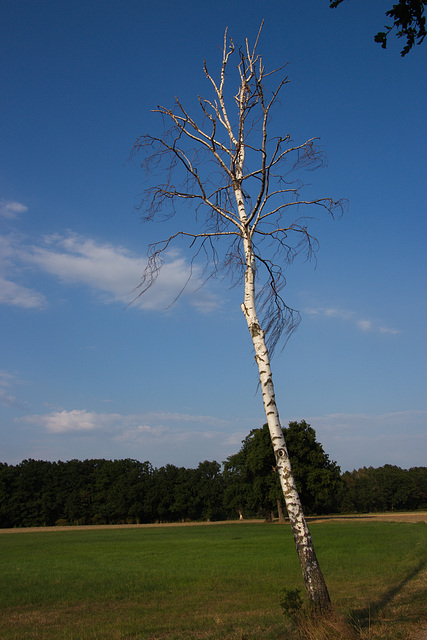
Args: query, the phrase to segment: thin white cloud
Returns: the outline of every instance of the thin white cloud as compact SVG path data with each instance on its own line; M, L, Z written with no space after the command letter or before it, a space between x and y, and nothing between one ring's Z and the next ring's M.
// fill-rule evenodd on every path
M72 411L58 410L41 415L32 415L15 419L15 424L24 424L26 441L51 447L51 459L55 458L61 449L65 456L126 457L130 455L139 459L148 459L155 464L175 463L188 465L196 464L204 459L216 459L222 461L239 450L243 439L254 425L252 420L223 420L210 416L162 412L152 412L144 414L131 414L103 413L77 409ZM425 457L427 449L427 410L407 410L380 414L359 413L355 414L338 413L319 416L297 416L289 419L299 420L305 418L316 431L317 437L332 460L336 460L343 470L367 466L379 467L385 464L395 464L403 468L425 465Z
M18 421L44 428L47 432L59 434L64 433L70 433L90 431L108 428L121 417L115 414L101 414L84 410L76 410L64 411L56 411L43 415L31 415L18 419Z
M10 373L10 372L4 370L0 370L0 387L10 387L12 383L15 378L15 375Z
M0 405L4 406L5 407L17 407L18 403L15 397L11 395L8 394L5 390L0 388Z
M63 283L86 285L96 290L105 292L110 300L119 300L123 302L129 302L131 289L137 284L144 267L144 261L132 255L124 249L107 243L99 244L92 240L71 234L67 236L54 235L45 238L44 246L32 246L29 251L20 255L24 260L38 266L41 270L59 278Z
M124 415L113 413L99 413L92 411L74 409L70 411L65 410L55 411L41 415L29 415L16 420L20 422L41 427L48 432L57 434L101 430L108 432L122 439L131 439L136 435L147 435L151 437L158 437L170 432L183 433L182 427L169 426L177 423L187 425L183 431L188 432L188 425L197 425L221 428L229 424L224 420L210 416L162 412L151 412L147 414Z
M8 372L0 369L0 405L7 406L5 407L15 406L16 398L8 393L7 389L8 390L11 386L14 376Z
M355 414L338 413L321 416L313 416L305 419L316 431L318 439L323 445L326 452L330 454L331 459L336 460L343 470L351 470L355 467L369 466L378 467L387 464L394 464L404 468L425 465L425 458L427 454L427 410L407 410L380 414L359 413Z
M372 331L374 327L373 328L373 323L369 320L363 319L361 319L356 321L357 326L363 331L366 332Z
M229 424L228 421L215 417L196 414L186 414L175 412L151 412L146 415L148 420L153 420L163 422L176 422L180 423L184 422L187 423L196 422L196 423L214 426L225 426Z
M216 298L207 290L200 290L200 269L193 267L192 279L189 283L190 267L186 259L176 254L165 255L165 263L154 286L142 296L137 297L135 292L145 268L147 260L122 247L107 243L101 243L71 233L67 235L53 235L45 238L44 246L32 246L29 251L20 253L22 259L38 267L43 271L59 278L63 283L89 286L92 290L103 293L103 302L120 302L126 305L133 301L134 306L148 310L162 310L168 307L182 291L185 299L192 305L203 311L210 310L218 305Z
M5 218L12 219L16 217L20 214L28 211L28 207L19 202L13 201L6 201L2 200L0 203L0 215Z
M212 416L159 412L151 412L146 414L124 415L113 413L101 413L77 409L55 411L42 415L30 415L15 419L15 425L22 425L31 452L25 455L32 457L43 455L51 459L76 457L80 458L87 457L124 458L129 456L151 461L154 465L175 464L187 466L196 465L204 459L215 459L222 461L240 448L229 443L233 434L230 429L233 424ZM242 431L232 441L239 444L246 433Z
M7 407L11 407L21 409L25 406L14 396L10 394L10 388L17 383L17 377L9 372L4 370L0 370L0 405Z
M130 456L142 460L149 460L152 464L159 466L170 463L190 467L206 459L222 461L239 450L242 441L254 425L252 419L247 420L237 419L225 420L214 416L172 412L153 411L143 414L100 413L86 410L77 409L71 411L55 410L45 414L31 415L15 419L15 425L21 425L30 449L26 456L32 457L41 455L50 459L84 457L126 458Z
M0 236L0 304L18 307L25 309L38 309L43 308L46 304L46 300L44 295L15 281L20 276L19 272L20 270L17 266L20 243L18 239L12 235L5 236Z
M19 307L25 309L40 309L46 306L46 299L44 295L38 292L6 279L0 276L0 304Z
M406 423L420 422L427 424L427 410L404 410L406 411L390 412L381 414L359 413L352 414L340 413L328 414L324 416L320 416L312 417L311 419L323 425L329 429L344 429L356 431L365 430L369 431L372 427L373 423L395 428L400 428Z
M383 326L376 321L361 317L357 313L353 311L336 307L317 307L315 308L307 308L303 311L311 317L319 317L336 319L351 323L365 333L373 332L394 335L402 332L396 329Z
M191 467L206 459L222 461L239 449L242 440L253 425L252 422L236 436L236 420L227 421L211 416L161 412L131 415L111 413L99 413L92 411L76 409L71 411L55 410L45 414L29 415L14 420L14 428L20 430L25 442L25 457L48 459L95 458L103 457L109 459L130 457L149 461L157 467L168 463Z
M139 256L123 247L79 236L70 232L65 235L58 234L47 236L40 243L29 246L24 244L22 240L9 236L0 236L0 243L3 257L1 268L3 273L0 277L0 303L27 308L42 308L47 302L44 295L16 282L16 273L31 264L33 278L35 267L38 273L46 273L59 279L63 284L89 287L105 303L118 302L125 305L132 303L134 307L146 310L166 310L182 292L182 299L192 306L203 312L209 312L219 306L217 297L207 288L199 288L202 282L200 269L194 264L192 268L187 260L176 252L165 255L165 263L154 285L143 295L138 297L138 286L146 265L146 258Z
M317 315L321 314L327 316L325 317L337 318L345 320L351 320L354 316L353 312L343 310L338 308L329 307L323 309L309 310L309 312Z
M382 326L379 327L379 332L382 333L393 335L395 335L401 333L401 331L396 329Z
M203 441L219 437L218 431L208 430L199 431L186 428L176 428L164 425L152 425L140 424L142 425L130 426L115 436L113 440L123 445L124 444L143 447L151 443L159 445L160 444L171 448L171 458L173 455L173 446L179 444L183 444L187 443L192 446Z

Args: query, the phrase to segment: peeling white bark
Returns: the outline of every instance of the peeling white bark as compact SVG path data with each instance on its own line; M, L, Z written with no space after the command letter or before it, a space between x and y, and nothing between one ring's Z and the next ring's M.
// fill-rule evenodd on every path
M258 366L260 384L264 408L276 461L276 465L300 563L306 588L311 604L317 609L327 609L330 605L330 599L326 584L316 556L310 532L304 515L302 506L293 475L289 455L280 422L276 401L269 355L265 340L265 333L261 327L256 310L255 289L255 259L251 246L249 234L245 234L243 239L246 261L246 268L244 294L244 302L241 306L252 340L255 352L255 360Z

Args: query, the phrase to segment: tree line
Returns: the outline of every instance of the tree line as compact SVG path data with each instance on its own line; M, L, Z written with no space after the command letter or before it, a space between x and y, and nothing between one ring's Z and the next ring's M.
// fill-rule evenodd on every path
M217 461L203 461L195 469L167 465L156 469L150 463L130 459L118 460L93 459L50 462L30 459L15 465L0 463L0 528L63 525L141 523L220 520L255 517L269 519L286 515L267 426L254 430L245 439L239 452L229 457L222 466ZM315 431L305 422L290 422L284 431L298 489L306 514L351 513L427 509L427 467L415 467L407 470L388 464L379 468L365 467L342 474L336 462L331 461L316 438Z

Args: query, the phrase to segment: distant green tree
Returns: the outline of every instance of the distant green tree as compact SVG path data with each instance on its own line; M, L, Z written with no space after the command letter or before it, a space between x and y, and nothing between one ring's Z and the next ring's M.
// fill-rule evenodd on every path
M180 508L179 500L184 504L185 498L181 499L177 487L181 488L184 468L180 473L180 467L170 464L155 469L153 475L153 483L147 497L155 521L166 522L179 519L180 515L176 515Z
M13 466L10 466L6 463L0 463L0 528L7 528L15 526L11 510L11 506L10 504L12 496L12 480L15 470Z
M148 522L152 520L153 514L147 497L152 487L153 481L153 470L149 462L142 463L132 459L124 459L120 460L102 460L92 461L94 465L92 476L92 502L91 507L92 519L93 523L112 523L116 524L142 522Z
M234 510L246 516L258 516L263 515L267 520L271 519L272 513L276 508L277 500L281 498L281 490L276 473L275 458L272 447L268 426L264 424L264 427L252 430L248 436L243 440L243 445L239 452L227 458L224 464L224 473L226 485L225 494L225 503Z
M427 34L426 27L426 19L424 13L424 8L427 3L427 0L399 0L385 15L393 20L393 24L389 26L385 26L386 31L381 31L376 34L374 38L375 42L380 43L384 50L387 46L387 37L395 28L397 37L406 37L406 44L401 52L401 56L405 56L412 48L416 44L421 44ZM334 8L343 2L343 0L330 0L330 7Z
M224 480L224 488L223 505L228 517L234 519L237 515L241 518L255 515L250 506L252 499L252 487L248 468L246 467L243 453L241 451L229 457L224 464L223 476Z
M200 463L196 469L179 468L170 464L154 470L154 480L150 497L157 520L162 521L197 520L216 520L226 515L223 506L223 488L224 482L220 464L215 461L205 461Z
M414 486L414 492L417 497L417 508L422 509L427 509L427 467L413 467L408 470L408 473Z
M414 486L408 474L407 470L402 469L397 466L388 464L375 470L374 474L376 478L377 483L381 488L382 506L383 510L390 511L410 509L416 508L416 496L414 490Z
M199 499L197 493L197 486L194 469L188 469L184 467L180 467L177 472L174 484L171 490L172 501L170 507L170 511L167 518L172 521L197 520L199 515Z
M268 432L264 427L252 431L244 441L240 451L226 460L223 473L218 462L203 461L194 470L169 465L155 470L150 463L129 459L111 461L103 459L61 462L26 460L14 466L0 462L0 528L52 525L65 522L73 525L95 523L145 523L159 521L234 519L239 512L246 517L263 515L268 519L277 508L280 496ZM331 511L358 512L427 509L427 467L415 467L408 470L392 465L364 468L344 473L341 482L337 463L331 462L316 439L315 431L305 422L292 422L285 431L299 491L310 513L326 513Z
M262 512L267 519L275 509L281 494L279 489L275 465L275 458L273 454L267 424L261 428L252 430L245 440L239 452L229 457L224 464L224 471L226 479L226 498L230 499L235 509L242 508L252 514ZM321 445L316 439L315 430L304 420L300 422L290 422L289 427L283 429L297 487L304 509L308 513L328 513L337 511L343 487L339 467L336 462L331 461Z
M69 523L74 525L89 524L92 522L92 511L94 504L94 472L101 461L87 460L82 461L75 459L65 462L59 462L62 481L61 483L62 491L63 516Z
M408 510L424 508L427 503L427 469L422 467L406 470L394 465L387 464L379 468L365 467L342 474L346 489L341 510L349 512L353 511L362 513L383 511Z
M338 507L343 489L340 467L336 462L330 460L329 455L325 453L322 445L317 441L315 430L303 420L299 422L290 422L288 428L284 429L286 441L289 441L289 451L298 489L303 504L309 512L318 514L336 512Z
M54 511L46 498L47 491L51 496L50 489L50 482L49 473L52 463L31 459L23 461L15 467L15 471L12 478L10 508L13 521L17 523L17 526L43 526L53 524L55 517Z
M127 521L133 523L148 523L154 521L153 509L148 497L154 482L154 469L149 461L141 462L132 459L132 466L129 470L126 478L127 484L127 498L128 502Z
M216 461L206 461L199 463L198 467L194 471L193 477L196 487L198 503L198 518L205 521L221 519L225 517L225 513L223 505L224 481L223 475L221 471L221 465Z

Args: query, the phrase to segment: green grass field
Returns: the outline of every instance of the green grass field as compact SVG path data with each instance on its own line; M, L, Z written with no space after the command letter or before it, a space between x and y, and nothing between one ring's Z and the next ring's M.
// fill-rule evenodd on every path
M99 530L6 533L0 536L1 579L0 584L0 636L2 640L29 638L48 640L115 640L119 639L162 640L283 640L293 637L292 623L282 614L279 604L282 588L303 587L299 566L289 526L241 523L204 526ZM351 621L359 638L408 639L417 624L427 622L426 582L427 528L426 523L348 522L312 523L311 529L317 552L337 613ZM335 637L327 634L310 636L323 639Z

